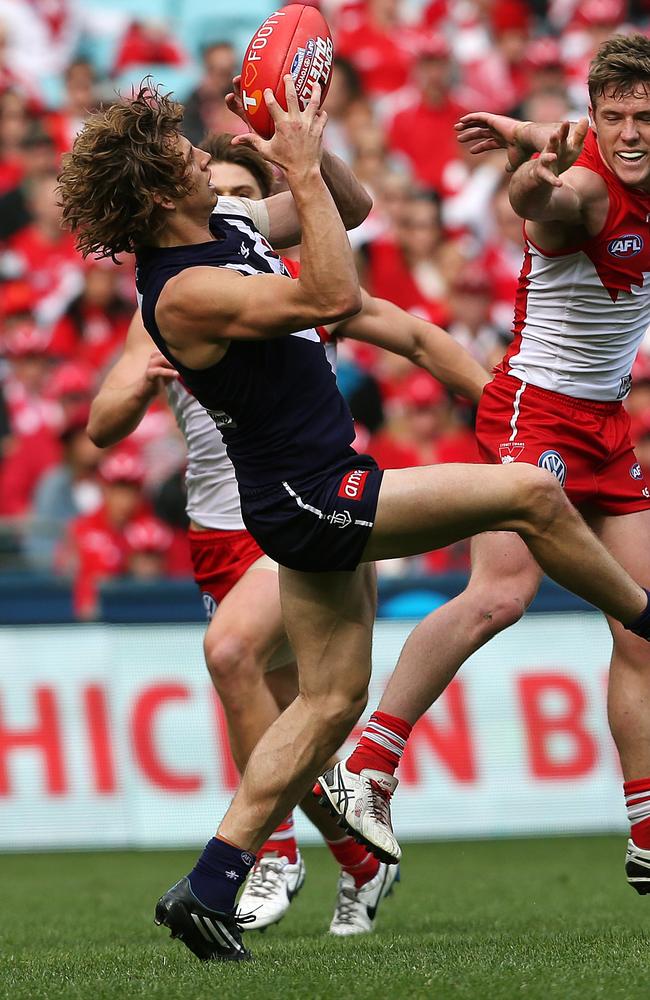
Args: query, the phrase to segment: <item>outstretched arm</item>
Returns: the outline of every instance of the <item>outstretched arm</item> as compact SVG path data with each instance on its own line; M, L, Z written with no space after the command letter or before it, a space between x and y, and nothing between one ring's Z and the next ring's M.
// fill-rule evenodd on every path
M155 349L137 310L131 322L122 354L108 373L92 403L87 429L90 437L98 447L107 447L118 442L133 432L142 419L152 401L166 383L177 378L178 374L160 352Z
M536 153L544 150L551 136L560 129L563 123L539 123L528 121L522 121L506 116L496 115L486 112L473 112L462 117L455 126L459 142L468 144L470 152L474 155L500 148L506 149L508 160L506 171L513 172ZM582 147L588 128L588 121L584 118L575 123L569 123L569 131L565 145L569 157L576 151L572 163L577 157Z
M361 312L336 328L336 336L367 342L386 349L407 358L427 371L454 392L474 402L478 402L484 386L490 379L488 372L442 328L411 315L388 301L372 297L363 291L363 303Z

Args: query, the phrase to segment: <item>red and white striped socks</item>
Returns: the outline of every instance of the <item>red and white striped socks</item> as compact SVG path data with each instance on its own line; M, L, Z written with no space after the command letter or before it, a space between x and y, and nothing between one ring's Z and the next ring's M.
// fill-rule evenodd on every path
M283 822L279 824L257 853L258 859L266 855L276 855L279 857L286 857L291 864L295 864L297 860L297 843L295 837L293 814L291 813Z
M624 782L624 791L628 817L631 827L631 839L637 847L644 849L650 849L650 778L645 778Z
M353 877L357 889L364 885L376 875L379 868L379 861L370 854L365 847L356 843L351 836L345 836L341 839L336 841L325 840L331 853L342 869Z
M412 726L404 720L380 711L375 711L365 727L355 749L345 763L348 770L357 774L366 769L378 770L393 775L402 757Z

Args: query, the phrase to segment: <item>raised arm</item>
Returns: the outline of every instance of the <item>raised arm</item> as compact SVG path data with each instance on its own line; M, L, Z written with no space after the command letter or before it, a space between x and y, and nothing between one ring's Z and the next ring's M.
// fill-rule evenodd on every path
M331 194L346 230L354 229L366 219L372 207L372 198L347 165L338 157L324 149L320 167L323 179ZM265 200L269 216L269 239L272 245L279 248L296 245L301 239L300 219L291 191L274 195ZM227 96L226 101L231 111L236 114L248 125L243 109L241 98L241 76L236 76L233 81L233 92ZM245 135L234 139L235 144L248 141Z
M90 415L87 428L89 436L98 447L107 447L118 442L133 432L142 419L152 401L166 383L178 377L177 372L162 355L155 349L137 310L130 324L122 354L106 376L91 405Z
M484 386L492 378L479 363L442 328L411 315L388 301L372 297L363 291L363 305L360 313L336 327L336 336L367 342L386 349L407 358L427 371L451 390L474 402L478 402Z
M231 339L263 339L288 334L316 324L340 320L356 313L362 304L354 260L345 229L321 172L322 134L327 115L318 108L319 90L316 86L307 110L300 112L292 78L285 76L289 112L283 111L268 89L265 98L276 125L275 135L268 142L253 134L240 137L268 159L283 167L302 226L301 274L297 280L277 275L244 276L225 268L196 267L187 269L168 281L159 298L156 315L159 328L178 357L191 367L201 367L218 360L214 352L206 351L206 345L220 346L222 353Z
M475 155L492 150L501 148L506 150L508 159L506 170L511 173L534 155L543 151L551 136L561 128L564 123L538 123L485 112L472 112L462 117L455 125L458 141L467 145L471 154ZM583 118L576 123L567 123L569 131L564 145L570 156L575 151L572 162L574 162L582 148L588 129L588 120Z

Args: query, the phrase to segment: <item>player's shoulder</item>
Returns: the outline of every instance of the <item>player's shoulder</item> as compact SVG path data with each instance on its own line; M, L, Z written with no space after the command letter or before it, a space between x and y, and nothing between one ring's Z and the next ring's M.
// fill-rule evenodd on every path
M220 196L213 210L213 214L221 215L227 217L243 217L252 220L255 218L255 204L252 200L247 198L225 197Z

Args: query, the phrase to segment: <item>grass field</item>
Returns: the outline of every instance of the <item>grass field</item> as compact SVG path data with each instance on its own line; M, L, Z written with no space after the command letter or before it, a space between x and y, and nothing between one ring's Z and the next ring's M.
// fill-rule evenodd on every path
M15 1000L125 1000L129 998L159 998L163 1000L288 1000L418 998L473 1000L566 1000L599 998L633 1000L650 997L650 900L637 897L623 880L622 863L625 845L622 837L406 845L401 884L382 910L373 936L340 942L327 936L336 879L335 867L323 849L306 850L308 882L283 923L264 934L250 933L246 940L256 956L253 962L235 966L203 965L151 921L156 896L192 865L193 852L26 855L0 857L0 997Z

